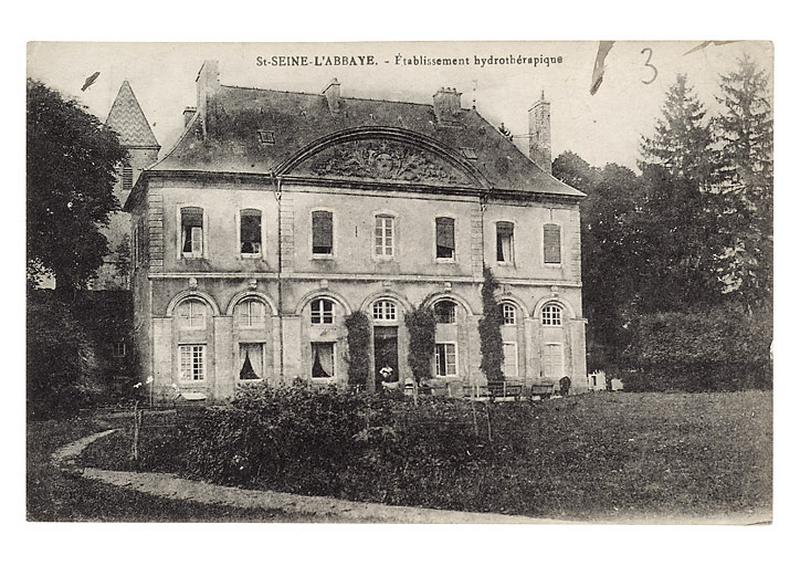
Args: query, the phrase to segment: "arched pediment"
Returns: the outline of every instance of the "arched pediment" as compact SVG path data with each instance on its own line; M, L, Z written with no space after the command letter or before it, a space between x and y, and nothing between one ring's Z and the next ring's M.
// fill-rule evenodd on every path
M319 139L285 162L279 169L279 174L295 177L359 180L386 183L403 183L468 187L485 187L486 182L482 175L469 163L453 150L433 139L411 131L397 128L357 128L347 130Z

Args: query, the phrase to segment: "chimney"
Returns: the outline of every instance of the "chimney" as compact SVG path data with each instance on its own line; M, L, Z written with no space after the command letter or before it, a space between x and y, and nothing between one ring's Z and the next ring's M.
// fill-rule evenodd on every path
M197 112L199 112L202 125L203 139L208 138L209 122L213 122L213 117L209 111L209 103L213 97L217 94L220 88L218 61L214 60L206 60L201 67L196 78L197 96Z
M336 78L333 78L328 85L323 91L322 93L326 98L331 115L337 115L340 108L340 84Z
M197 112L197 108L192 106L188 106L183 110L184 126L185 128Z
M450 88L442 87L433 95L433 107L438 124L451 124L456 123L461 111L461 93L457 92L455 88Z
M529 117L529 156L531 160L547 173L552 174L551 136L550 115L550 102L545 99L543 89L539 98L528 111Z

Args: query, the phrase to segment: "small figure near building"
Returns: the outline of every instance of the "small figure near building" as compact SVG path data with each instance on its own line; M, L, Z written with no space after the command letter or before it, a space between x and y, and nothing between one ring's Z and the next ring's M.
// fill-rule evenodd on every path
M559 381L560 395L563 397L568 396L571 383L571 379L567 376L563 376Z

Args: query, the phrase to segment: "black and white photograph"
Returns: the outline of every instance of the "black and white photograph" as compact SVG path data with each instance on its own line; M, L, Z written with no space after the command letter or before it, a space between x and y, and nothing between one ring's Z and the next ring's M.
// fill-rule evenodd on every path
M766 40L264 43L106 43L33 41L27 44L25 174L26 328L26 520L33 523L252 523L768 525L773 521L773 44Z

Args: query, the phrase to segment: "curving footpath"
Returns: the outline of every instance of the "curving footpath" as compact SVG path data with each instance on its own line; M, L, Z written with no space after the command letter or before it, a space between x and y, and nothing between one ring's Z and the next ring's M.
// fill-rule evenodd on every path
M350 501L318 496L309 496L270 491L255 490L224 486L181 478L169 473L114 471L88 467L80 468L76 462L77 457L93 442L118 430L111 429L84 437L61 448L52 454L52 462L63 471L111 485L152 495L211 505L222 505L244 509L254 509L306 515L309 522L368 522L391 523L518 523L557 524L563 521L490 513L473 513Z

